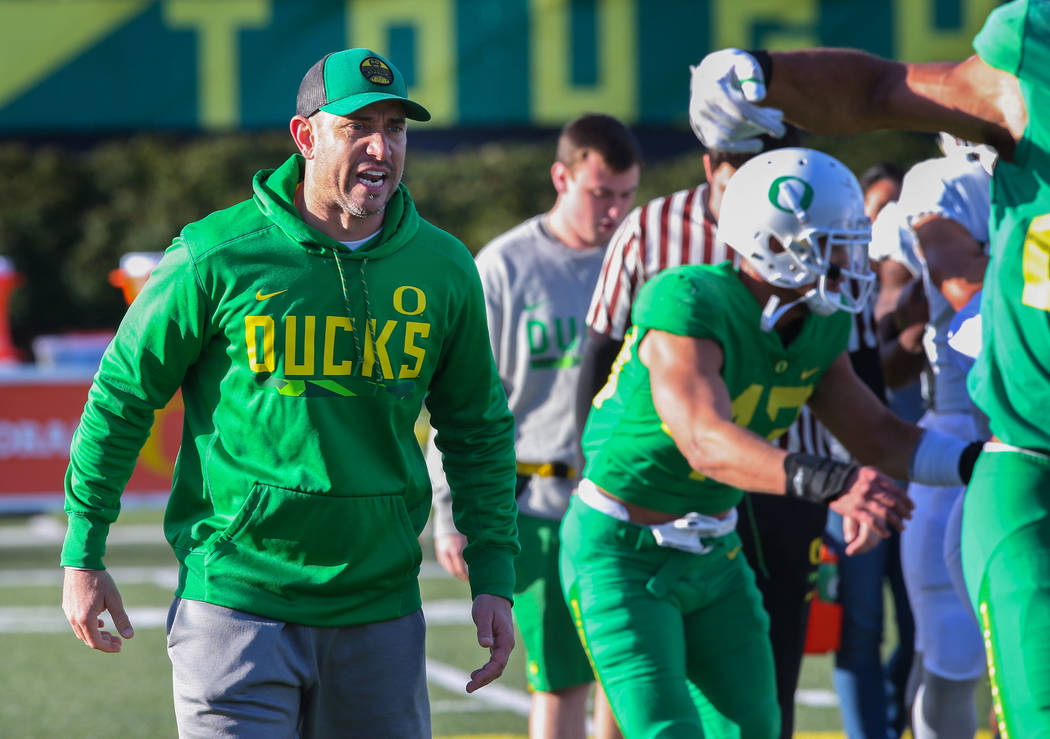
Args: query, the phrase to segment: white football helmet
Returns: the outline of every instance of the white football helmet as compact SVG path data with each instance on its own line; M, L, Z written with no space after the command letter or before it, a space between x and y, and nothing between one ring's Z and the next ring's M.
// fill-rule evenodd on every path
M858 314L868 303L876 280L867 256L872 227L864 212L863 194L856 178L845 165L825 153L805 148L783 148L762 153L747 161L731 178L721 204L718 227L718 240L729 245L750 263L769 284L785 288L813 286L798 299L779 308L780 298L772 297L763 314L763 329L768 331L789 308L802 301L814 312L825 315L839 309Z

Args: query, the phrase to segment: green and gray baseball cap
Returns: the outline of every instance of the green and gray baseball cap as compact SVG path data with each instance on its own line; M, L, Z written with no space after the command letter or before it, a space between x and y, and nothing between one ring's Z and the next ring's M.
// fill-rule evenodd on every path
M296 114L308 117L320 110L336 115L347 115L368 105L383 100L397 100L403 104L408 118L425 122L432 117L425 108L407 97L407 88L402 74L391 62L374 51L366 48L355 48L328 54L312 66L303 78L298 92Z

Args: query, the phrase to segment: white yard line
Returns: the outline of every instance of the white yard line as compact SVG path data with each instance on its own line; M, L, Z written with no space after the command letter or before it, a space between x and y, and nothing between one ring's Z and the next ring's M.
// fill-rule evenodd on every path
M531 700L527 693L506 687L497 683L492 683L467 696L466 700L488 705L491 709L505 710L524 716L529 714ZM428 681L456 693L462 693L470 678L469 673L439 662L427 660L427 673Z
M70 630L59 606L5 606L0 608L0 634L19 633L64 633ZM494 683L460 700L437 702L441 707L440 712L459 712L493 710L504 710L528 716L530 699L526 693ZM424 604L424 614L429 625L471 624L468 602L457 600L440 600ZM469 673L443 663L427 660L428 681L455 693L461 693L469 679ZM161 628L165 626L168 607L131 607L128 612L135 629ZM807 689L796 692L796 704L824 708L832 708L838 705L837 696L830 690ZM111 623L105 613L106 628L112 629Z
M528 714L530 699L526 693L507 688L496 683L460 700L435 701L433 712L470 712L490 710L505 710L524 715ZM58 633L67 631L69 627L59 607L35 607L1 606L0 611L0 633ZM57 547L65 536L65 525L52 516L32 517L25 526L0 527L0 547ZM120 585L153 585L171 591L177 585L178 571L175 566L159 567L109 567L109 572ZM469 601L465 598L424 602L424 615L428 626L472 625ZM61 587L62 571L57 567L0 571L0 587ZM108 538L108 544L165 544L161 527L156 525L119 525L113 527ZM434 683L458 693L469 680L469 674L445 664L428 661L428 678ZM136 628L164 628L168 607L132 607L128 613ZM796 692L796 704L831 709L839 704L833 690L801 689ZM419 575L423 579L447 579L451 576L436 562L424 561Z
M0 633L32 633L61 631L69 628L59 606L0 606ZM423 608L426 621L430 626L461 625L472 625L469 601L448 599L426 602ZM168 608L164 606L132 606L127 610L134 628L156 628L164 626ZM142 580L138 584L148 582L155 583L155 580ZM103 618L111 626L106 613ZM0 585L10 585L6 581ZM34 582L29 584L36 585L41 583Z

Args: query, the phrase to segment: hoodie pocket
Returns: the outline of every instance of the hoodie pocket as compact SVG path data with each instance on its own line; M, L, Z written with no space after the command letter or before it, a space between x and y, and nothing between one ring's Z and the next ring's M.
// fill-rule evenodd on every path
M401 495L346 497L335 497L256 483L235 518L207 550L204 567L206 592L220 602L231 597L238 602L256 599L308 606L309 601L326 600L330 606L341 600L349 607L371 600L414 579L423 556Z

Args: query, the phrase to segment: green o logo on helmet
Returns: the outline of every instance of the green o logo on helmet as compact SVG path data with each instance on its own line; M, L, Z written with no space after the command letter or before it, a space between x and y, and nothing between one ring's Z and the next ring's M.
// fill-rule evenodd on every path
M769 202L777 209L788 213L794 213L797 209L806 210L812 202L814 195L814 189L808 182L796 176L786 175L775 179L769 188L768 195ZM790 185L797 182L801 185L802 191L797 203L791 203L792 197L798 190ZM786 206L781 201L786 194L790 200Z

